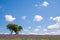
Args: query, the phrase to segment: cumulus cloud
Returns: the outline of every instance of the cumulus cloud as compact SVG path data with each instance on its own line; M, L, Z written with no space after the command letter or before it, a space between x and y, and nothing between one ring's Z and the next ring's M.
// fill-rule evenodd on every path
M33 30L35 31L33 32L37 32L41 29L37 28Z
M35 6L38 10L39 9L43 6L44 7L46 7L50 4L46 1L42 1L44 2L42 3L39 2L35 4Z
M50 25L49 24L48 29L58 29L60 25L59 23L55 23L57 24Z
M16 18L11 15L5 15L5 17L6 21L11 22L15 20Z
M39 15L35 15L33 21L40 21L44 18L43 17Z
M22 16L22 19L25 20L26 18L26 16Z
M48 29L58 29L60 26L60 16L56 16L58 17L50 17L51 20L56 21L56 23L48 26Z
M50 4L46 1L45 1L41 4L46 7Z
M52 17L51 19L57 22L60 22L60 16L58 16L54 18Z

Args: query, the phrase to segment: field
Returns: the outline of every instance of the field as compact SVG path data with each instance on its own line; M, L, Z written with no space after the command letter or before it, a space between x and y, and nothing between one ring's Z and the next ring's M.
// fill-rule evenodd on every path
M38 39L32 38L1 38L0 40L60 40L60 38L36 38Z
M0 38L0 40L60 40L60 38Z
M60 35L0 35L0 40L60 40Z

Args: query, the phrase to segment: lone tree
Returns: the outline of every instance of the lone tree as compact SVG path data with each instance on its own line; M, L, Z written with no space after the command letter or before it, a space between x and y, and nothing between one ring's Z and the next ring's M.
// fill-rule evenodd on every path
M9 29L12 35L13 31L17 34L20 33L18 32L22 30L22 26L19 26L15 24L8 24L7 27L7 29Z

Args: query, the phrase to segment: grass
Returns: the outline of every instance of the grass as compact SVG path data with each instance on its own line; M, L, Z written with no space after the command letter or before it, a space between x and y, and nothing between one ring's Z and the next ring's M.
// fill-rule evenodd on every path
M0 40L60 40L60 38L0 38Z

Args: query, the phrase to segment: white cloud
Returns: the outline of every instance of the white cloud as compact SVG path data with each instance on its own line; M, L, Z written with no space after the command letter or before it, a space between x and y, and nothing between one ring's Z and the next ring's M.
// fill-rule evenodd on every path
M46 7L50 4L46 1L43 1L43 3L37 2L39 3L35 4L35 6L38 10L39 9L43 6Z
M59 30L48 32L47 29L42 29L46 32L41 32L40 30L36 28L35 31L36 29L35 33L34 31L29 32L31 31L26 31L27 33L24 32L20 34L31 35L60 35L60 30Z
M33 32L40 32L40 30L41 26L36 26L38 27L34 28Z
M22 16L22 19L25 20L26 18L26 16Z
M34 34L35 32L35 34L39 32L40 32L40 30L41 26L36 26L32 31L31 33Z
M35 15L33 21L40 21L44 18L43 17L39 15Z
M40 32L41 26L36 26L33 30L33 32Z
M43 29L44 32L45 30L45 32L49 30L45 29Z
M41 26L37 26L37 28L41 28Z
M48 26L48 29L58 29L60 26L60 16L56 16L58 17L50 17L51 20L56 21L56 23Z
M50 20L54 19L52 18L54 17L50 17Z
M45 1L41 4L46 7L50 4L46 1Z
M6 21L11 22L15 20L17 18L15 18L11 15L5 15L5 17Z
M33 30L35 31L33 32L37 32L41 29L37 28Z
M40 9L41 5L39 4L35 4L35 7L38 9Z
M58 17L53 18L54 21L60 22L60 16L56 16Z
M60 22L60 16L56 16L58 17L50 17L50 19L56 21L56 22Z
M51 25L48 26L48 29L58 29L60 26L60 24L58 23Z
M22 34L29 35L60 35L60 30L56 30L58 31L48 32L43 33L33 32L29 32L28 34L24 33L20 33Z
M31 26L29 26L28 29L31 29Z
M22 33L20 34L31 35L60 35L60 30L55 30L57 31L46 32L42 33L44 32L29 32L26 34L27 33Z
M60 35L60 30L57 30L55 31L47 33L50 35Z

